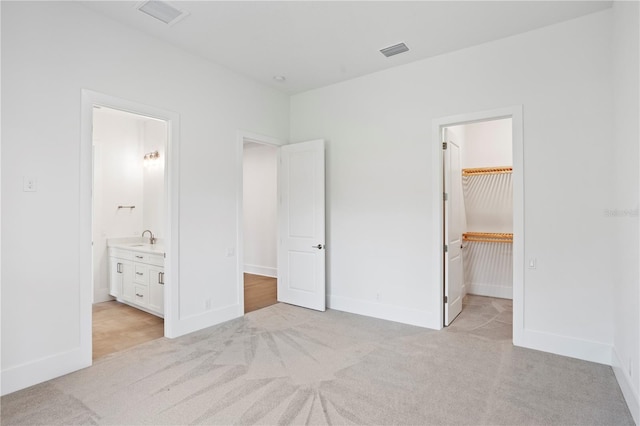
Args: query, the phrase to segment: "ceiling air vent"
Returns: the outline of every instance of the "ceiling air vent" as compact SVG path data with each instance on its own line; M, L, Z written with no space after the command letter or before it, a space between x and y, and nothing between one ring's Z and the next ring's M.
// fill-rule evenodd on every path
M381 49L380 52L387 57L393 56L407 51L409 50L405 43L401 43Z
M137 9L146 14L161 21L166 24L172 25L183 19L184 17L188 16L188 12L180 10L167 2L159 0L150 0L139 3Z

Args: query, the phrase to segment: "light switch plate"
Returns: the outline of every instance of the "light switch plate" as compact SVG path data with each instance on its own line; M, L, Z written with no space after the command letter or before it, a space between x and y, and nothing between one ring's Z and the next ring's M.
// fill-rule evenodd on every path
M23 191L26 192L36 192L37 190L37 179L33 177L24 176L23 179Z

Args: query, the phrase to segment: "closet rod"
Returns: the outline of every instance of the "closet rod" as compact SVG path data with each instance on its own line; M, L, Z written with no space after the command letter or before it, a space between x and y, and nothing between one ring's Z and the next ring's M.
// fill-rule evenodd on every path
M462 175L465 176L476 175L499 174L505 174L512 173L512 167L508 166L502 167L493 167L471 168L467 168L462 170Z
M486 242L509 243L513 242L513 233L495 233L473 232L468 232L463 234L463 241L478 242Z

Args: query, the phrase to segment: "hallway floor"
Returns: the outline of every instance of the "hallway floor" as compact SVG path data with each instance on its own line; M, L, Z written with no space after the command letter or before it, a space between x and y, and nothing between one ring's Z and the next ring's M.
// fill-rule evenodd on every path
M277 279L270 277L244 273L244 304L245 314L277 303Z

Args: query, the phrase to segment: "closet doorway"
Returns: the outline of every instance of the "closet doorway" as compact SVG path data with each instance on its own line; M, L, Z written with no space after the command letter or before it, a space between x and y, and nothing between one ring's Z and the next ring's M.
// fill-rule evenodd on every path
M439 189L440 199L440 228L442 257L440 263L442 290L442 325L454 331L468 333L495 340L517 340L518 333L515 329L521 330L522 284L521 264L522 230L521 131L521 117L515 108L507 114L503 111L437 120L434 127L438 134L441 177Z
M513 260L512 243L513 239L512 132L511 118L501 119L447 127L443 128L443 158L445 205L443 234L447 243L444 269L445 307L444 326L451 326L458 319L455 327L470 333L502 340L512 340L512 318Z

